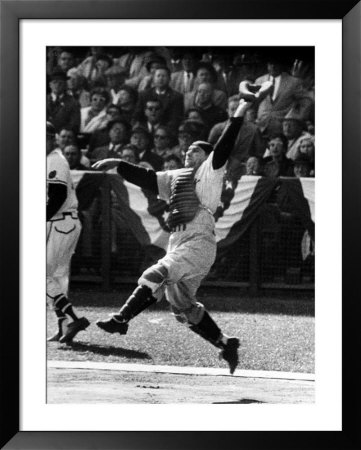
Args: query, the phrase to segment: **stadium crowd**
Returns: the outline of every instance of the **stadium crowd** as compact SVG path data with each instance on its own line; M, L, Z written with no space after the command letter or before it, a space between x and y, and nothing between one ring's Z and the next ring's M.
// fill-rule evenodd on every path
M236 140L227 169L227 178L234 180L245 174L249 175L305 177L315 177L314 103L314 69L313 56L303 49L287 47L257 49L233 47L226 48L170 47L47 47L47 94L46 117L56 128L58 146L63 152L72 170L91 170L91 164L104 158L118 157L159 171L183 167L185 153L191 142L198 140L206 140L214 145L240 100L239 85L244 80L250 81L250 89L266 81L272 81L272 88L268 96L247 113L244 124Z

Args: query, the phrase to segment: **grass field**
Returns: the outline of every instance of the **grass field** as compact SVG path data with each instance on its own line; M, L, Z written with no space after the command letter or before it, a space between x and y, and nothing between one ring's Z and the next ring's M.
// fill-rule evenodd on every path
M72 289L72 301L80 315L85 315L92 324L86 331L79 333L72 346L55 343L48 343L48 360L67 360L134 363L186 366L215 367L227 367L224 362L218 360L218 350L185 327L178 323L170 313L167 302L163 301L141 314L132 321L127 336L110 335L101 331L94 322L117 310L131 291L122 287L121 290L113 292L77 289ZM237 335L241 341L239 369L284 371L314 373L314 300L307 295L293 300L283 294L282 297L260 297L254 298L234 292L219 290L202 289L199 293L199 300L204 303L223 331L230 335ZM56 329L55 313L48 311L47 331L49 335Z

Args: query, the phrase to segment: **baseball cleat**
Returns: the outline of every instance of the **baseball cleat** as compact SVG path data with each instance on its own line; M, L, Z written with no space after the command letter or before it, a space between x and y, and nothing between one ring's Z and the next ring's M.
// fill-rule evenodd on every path
M104 331L108 332L109 333L119 333L124 336L127 332L128 328L128 324L125 322L121 322L117 321L112 315L112 317L106 320L97 320L96 325Z
M223 349L220 353L220 358L225 360L228 364L229 365L230 373L233 374L237 366L239 361L238 354L238 349L240 345L239 339L234 337L228 338L228 340L226 346L225 344Z
M57 333L56 333L47 339L48 342L58 342L63 335L66 329L67 322L67 318L65 317L58 319L58 329Z
M77 333L86 329L90 324L90 322L84 317L83 317L72 322L67 325L66 330L63 335L59 340L60 343L67 343L71 342L74 337L75 337Z

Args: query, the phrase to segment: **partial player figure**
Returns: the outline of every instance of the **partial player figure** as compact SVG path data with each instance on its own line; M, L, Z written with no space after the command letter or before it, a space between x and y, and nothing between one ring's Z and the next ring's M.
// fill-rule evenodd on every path
M48 121L46 127L47 178L47 206L46 210L47 232L47 299L56 314L58 322L58 331L47 341L58 341L62 343L71 343L75 335L89 326L89 321L84 317L78 318L68 298L68 291L70 262L80 235L81 227L77 211L78 203L72 181L68 163L60 149L54 149L55 127Z

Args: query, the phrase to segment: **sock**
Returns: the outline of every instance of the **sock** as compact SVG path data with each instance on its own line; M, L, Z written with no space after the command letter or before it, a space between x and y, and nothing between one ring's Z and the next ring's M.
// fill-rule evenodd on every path
M56 313L59 318L57 311L59 311L59 314L67 315L71 317L74 321L78 320L78 318L75 313L72 307L72 306L66 297L62 294L61 294L54 298L54 305Z

